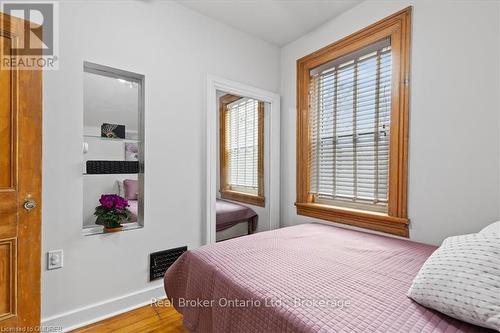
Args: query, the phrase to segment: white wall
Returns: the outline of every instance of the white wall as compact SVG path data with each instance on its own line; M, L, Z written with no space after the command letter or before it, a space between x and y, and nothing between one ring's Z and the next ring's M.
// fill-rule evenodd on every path
M194 248L202 243L202 224L204 220L205 148L205 74L209 73L272 91L279 90L279 48L223 25L169 1L121 1L119 5L115 2L97 1L61 1L60 6L60 70L46 73L44 77L43 250L64 249L64 269L42 272L42 316L47 324L69 326L147 301L150 296L162 293L162 281L148 282L148 254L154 251L185 245ZM81 173L83 121L83 60L144 74L145 78L145 141L145 228L111 235L82 236L82 178Z
M296 141L296 63L297 59L371 24L410 5L414 5L412 47L409 159L409 196L410 238L420 242L437 244L444 238L450 235L477 231L499 216L499 54L499 3L495 1L453 1L418 0L414 1L365 1L307 35L283 47L281 54L282 135L282 183L282 223L286 226L314 220L298 216L293 205L296 193L295 145Z

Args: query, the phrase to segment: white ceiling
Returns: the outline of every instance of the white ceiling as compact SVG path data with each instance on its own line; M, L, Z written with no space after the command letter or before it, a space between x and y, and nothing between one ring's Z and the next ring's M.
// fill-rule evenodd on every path
M240 30L248 33L277 45L282 46L304 35L324 23L361 2L363 0L175 0L179 3L200 13Z

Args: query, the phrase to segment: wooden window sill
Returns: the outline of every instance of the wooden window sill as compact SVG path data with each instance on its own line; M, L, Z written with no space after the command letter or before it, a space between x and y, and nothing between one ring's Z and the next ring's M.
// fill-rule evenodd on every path
M222 198L243 203L249 204L262 207L265 207L265 198L262 196L255 195L242 192L233 191L229 190L222 190L224 191L220 191L221 195Z
M408 227L409 219L390 216L384 213L372 212L340 207L336 207L314 203L295 203L297 210L297 214L329 221L358 227L386 233L408 238L409 234Z

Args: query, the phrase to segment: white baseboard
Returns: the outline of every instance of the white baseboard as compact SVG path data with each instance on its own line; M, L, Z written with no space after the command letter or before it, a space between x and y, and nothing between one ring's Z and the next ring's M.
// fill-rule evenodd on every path
M60 314L42 319L42 326L51 327L62 327L63 332L67 332L114 316L150 304L153 299L161 299L166 297L162 284L153 287L141 290L115 298L96 303Z

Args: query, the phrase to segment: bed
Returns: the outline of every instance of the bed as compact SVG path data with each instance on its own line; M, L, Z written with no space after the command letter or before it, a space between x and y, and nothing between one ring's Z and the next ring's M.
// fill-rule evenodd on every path
M245 222L248 224L248 234L254 233L256 229L258 221L258 216L255 211L248 207L243 205L238 204L224 200L216 199L216 231L219 232L230 228L240 223Z
M167 271L164 281L166 293L177 310L182 313L185 327L192 332L430 332L490 332L492 331L465 323L419 305L405 295L419 269L436 247L408 241L311 223L256 234L206 246L186 252Z

